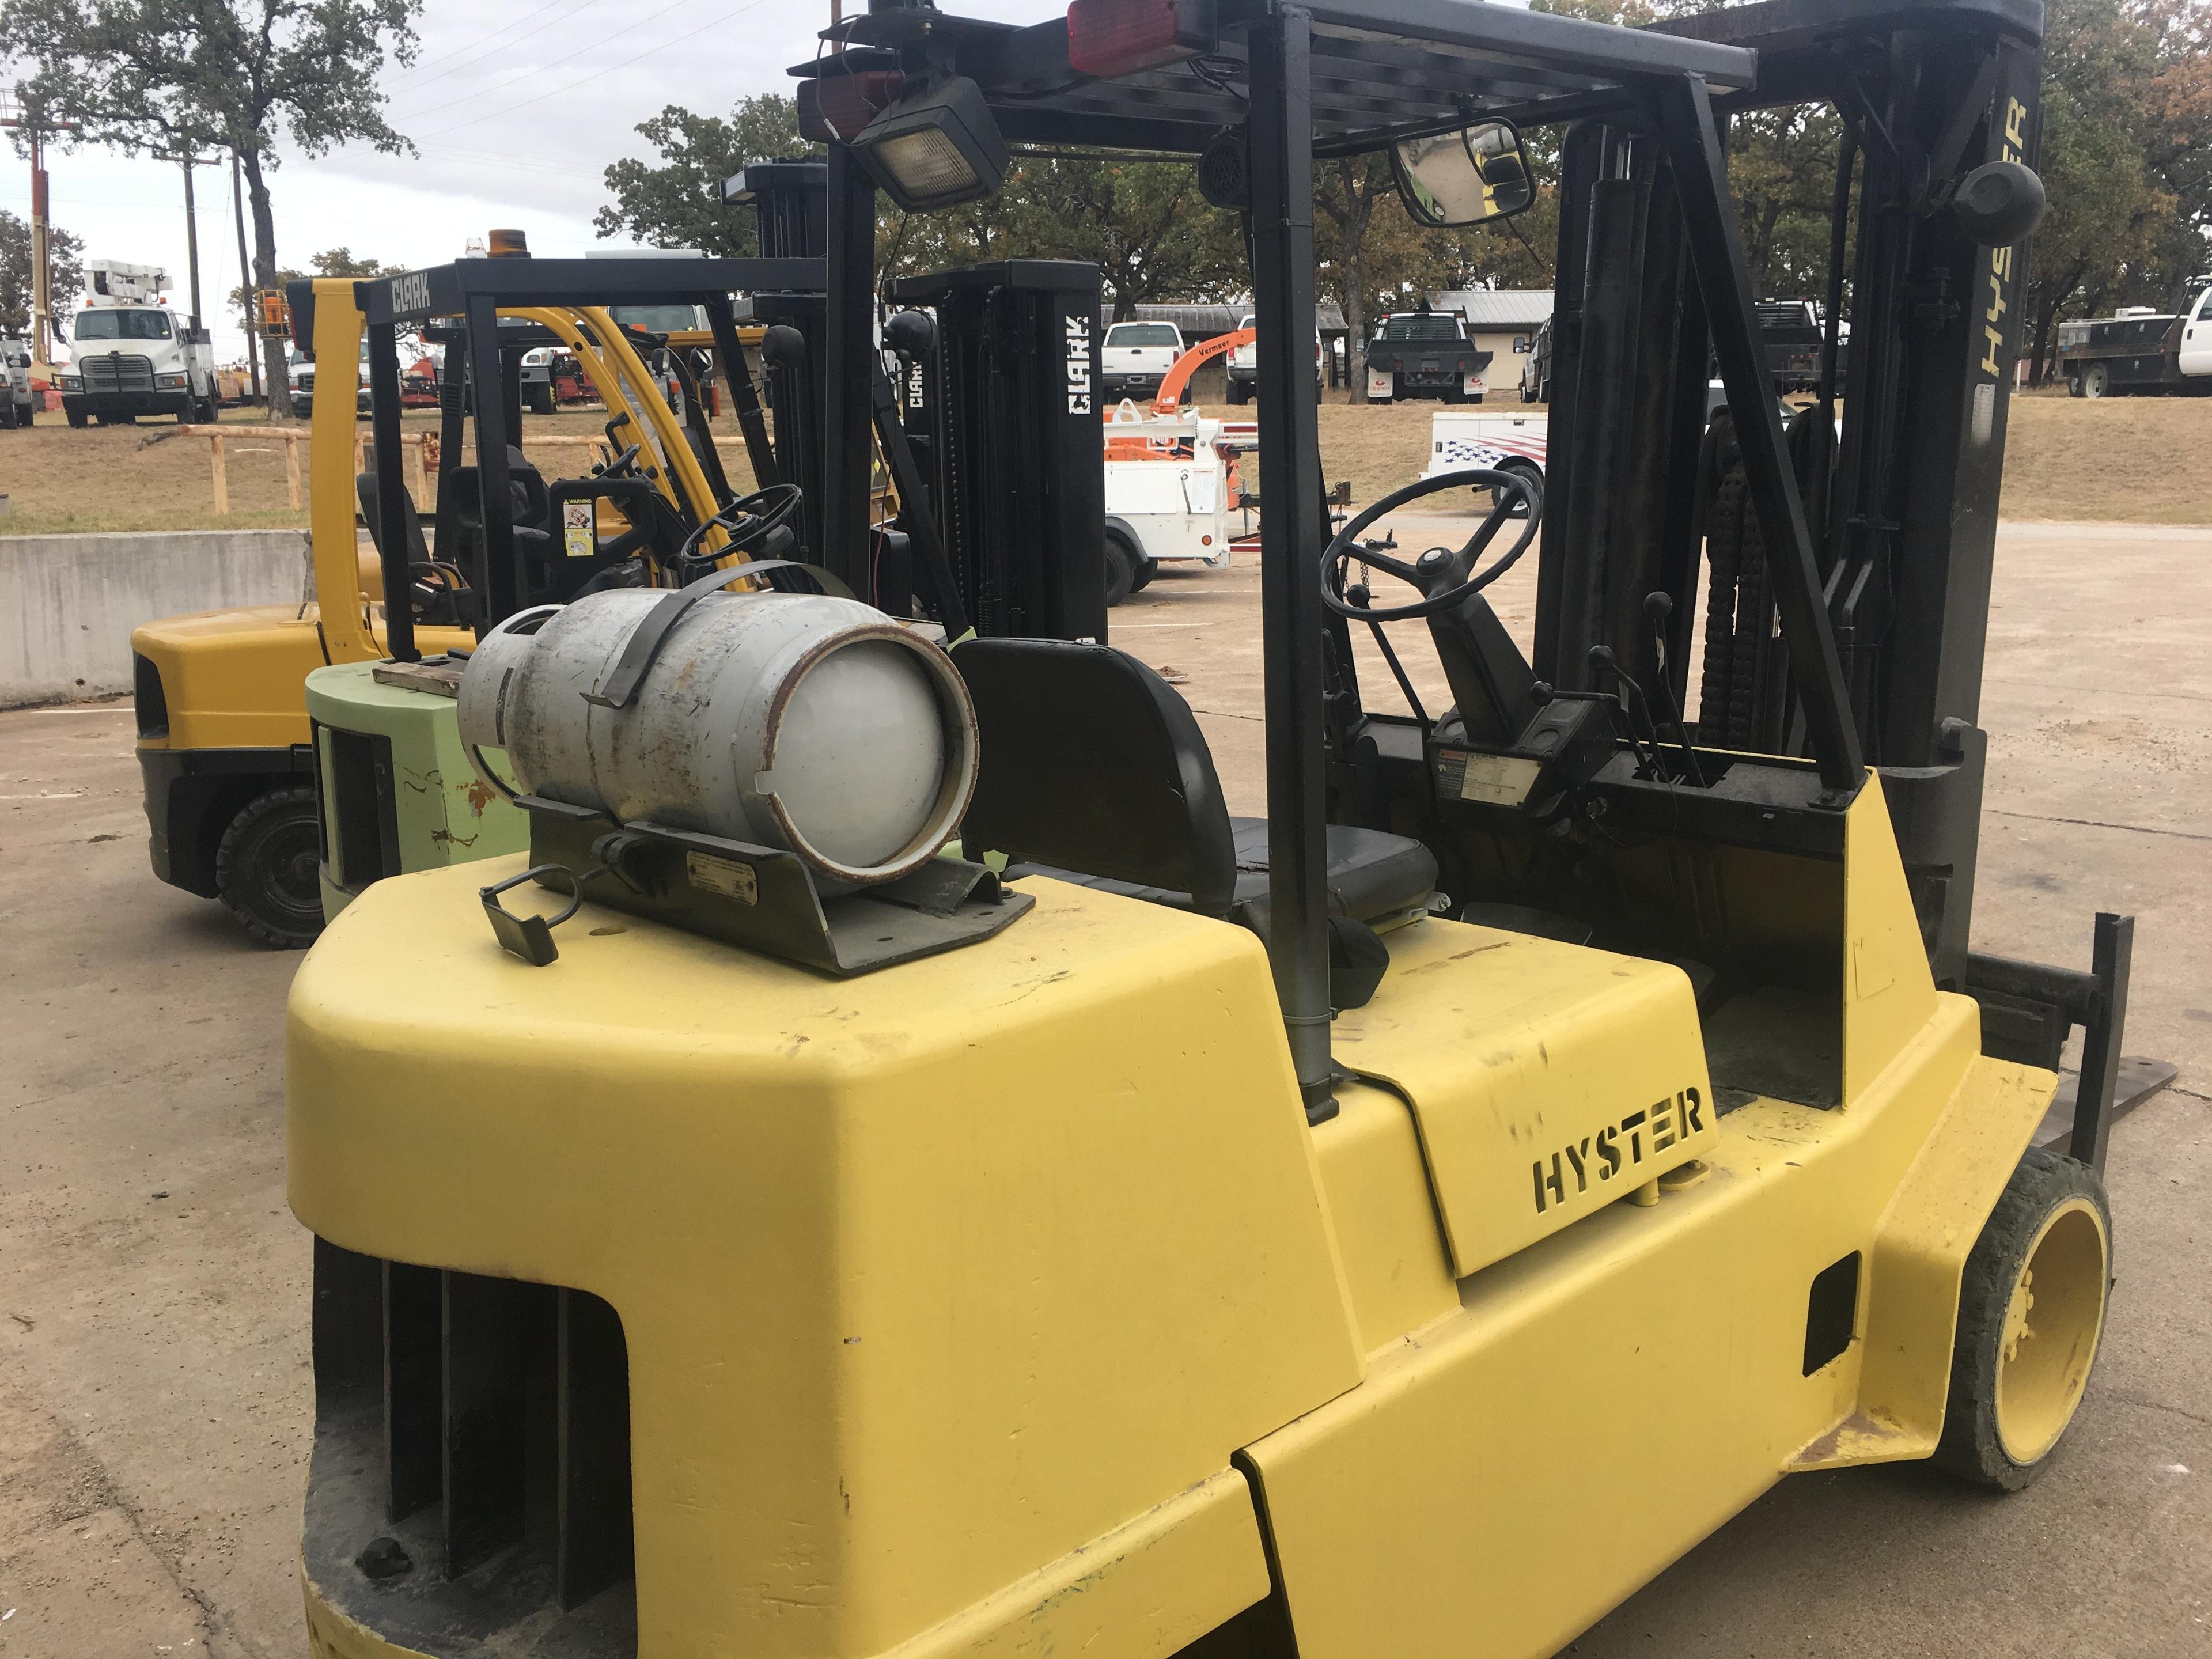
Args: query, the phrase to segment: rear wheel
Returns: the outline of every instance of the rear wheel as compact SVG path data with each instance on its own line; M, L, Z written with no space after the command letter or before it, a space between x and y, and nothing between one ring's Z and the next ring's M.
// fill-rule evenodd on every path
M1104 544L1105 584L1105 602L1109 608L1119 605L1134 590L1139 559L1120 536L1108 535Z
M1158 573L1158 561L1143 558L1137 562L1131 585L1131 592L1141 591L1147 586Z
M319 876L320 840L313 789L302 787L272 789L255 797L234 817L222 836L216 858L216 883L222 904L252 937L274 949L302 949L312 943L323 927Z
M1970 1255L1963 1279L1948 1407L1936 1463L1962 1480L1994 1491L2020 1491L2044 1472L2076 1413L2100 1345L2112 1276L2112 1223L2103 1182L2093 1169L2051 1150L2030 1149L2018 1166Z
M1540 493L1543 480L1540 470L1533 465L1509 464L1498 469L1525 479ZM1527 499L1522 499L1510 517L1526 518L1528 511ZM1500 504L1500 499L1508 493L1494 487L1490 492L1492 509Z
M21 424L25 427L35 426L38 401L34 396L33 401L21 411Z
M2081 396L2097 399L2111 394L2109 369L2106 364L2100 362L2088 365L2081 376Z
M1227 382L1227 401L1232 405L1242 405L1247 403L1250 395L1249 387L1243 382L1232 379Z
M528 388L528 406L531 412L541 415L551 415L556 411L556 400L553 387L550 385L534 385Z

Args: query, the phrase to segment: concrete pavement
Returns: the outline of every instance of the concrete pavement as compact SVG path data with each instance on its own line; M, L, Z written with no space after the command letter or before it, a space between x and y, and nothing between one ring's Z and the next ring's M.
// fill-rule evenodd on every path
M0 1655L82 1659L141 1653L293 1656L304 1650L293 1558L311 1414L307 1350L308 1241L283 1208L281 1062L283 996L298 958L253 948L214 905L161 887L149 873L127 705L0 713ZM1911 1468L1793 1478L1576 1644L1578 1655L1703 1659L1968 1654L2175 1659L2212 1652L2212 1314L2202 1287L2212 1212L2212 950L2206 944L2212 872L2212 532L2008 526L2001 546L1983 723L1993 732L1977 945L2086 967L2093 910L2131 909L2139 920L2129 1049L2179 1063L2181 1085L2115 1131L2112 1172L2120 1274L2108 1340L2079 1430L2050 1477L2019 1498L1987 1500ZM1255 570L1165 574L1113 616L1115 642L1185 674L1237 811L1261 802ZM1534 568L1499 585L1500 610L1525 632ZM1437 687L1418 628L1403 648L1423 696ZM1480 1609L1470 1609L1468 1651L1480 1652Z

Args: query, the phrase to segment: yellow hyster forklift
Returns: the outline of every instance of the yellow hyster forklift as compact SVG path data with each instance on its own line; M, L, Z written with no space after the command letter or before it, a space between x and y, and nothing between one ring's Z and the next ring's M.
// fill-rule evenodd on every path
M1788 1473L1919 1458L1999 1491L2024 1486L2057 1455L2095 1358L2112 1265L2102 1168L2126 998L2130 922L2103 916L2087 975L1969 950L1984 738L1975 722L2022 264L2033 222L2041 13L2034 0L1777 0L1637 31L1468 0L1075 0L1064 20L1021 28L909 0L871 0L799 70L801 119L828 141L815 303L764 349L817 441L805 478L720 511L722 554L526 605L500 556L462 573L484 600L454 705L456 745L527 824L527 853L379 880L351 898L295 979L287 1057L290 1204L313 1235L316 1419L301 1572L312 1654L787 1658L1549 1656ZM989 196L1016 145L1189 156L1249 228L1260 368L1267 817L1233 820L1191 709L1106 635L1095 270L1024 259L878 283L877 201L918 213ZM1552 187L1562 205L1549 481L1478 469L1395 492L1331 535L1310 397L1316 159L1389 153L1415 220L1440 228L1507 217ZM1786 432L1766 377L1723 142L1734 114L1821 101L1844 114L1834 233L1825 398ZM1370 710L1353 672L1352 631L1439 655L1452 708ZM1404 557L1378 526L1445 490L1487 506L1464 543ZM1540 571L1533 653L1505 633L1483 589L1522 556ZM367 284L372 319L436 313L453 278L435 270ZM895 526L866 513L873 447L899 481ZM1562 123L1557 177L1536 179L1520 133ZM2083 1048L2069 1103L2057 1067L2075 1025ZM1734 420L1706 420L1716 365Z
M468 465L462 419L471 396L465 330L454 321L442 379L443 432L435 508L426 534L407 495L400 465L396 358L389 346L368 361L373 383L391 368L391 422L377 429L408 537L385 556L359 549L356 511L374 532L380 520L375 472L356 476L356 414L349 403L324 399L309 436L313 596L299 605L251 607L161 618L133 631L138 741L155 873L186 891L217 898L255 939L294 949L309 943L323 924L315 785L319 771L306 681L326 665L353 665L364 686L397 646L437 653L470 643L455 561L485 536L485 520L523 514L522 537L550 533L530 520L563 489L580 501L612 497L617 484L543 481L519 451L519 360L542 341L584 342L602 379L614 452L640 451L614 471L638 478L628 500L664 540L680 537L729 495L711 444L684 441L704 419L695 411L679 430L639 356L656 338L610 325L586 307L550 301L513 307L486 362L485 406L506 410L500 453L513 457L507 489L487 516L478 498L479 466ZM387 816L397 868L442 860L448 848L483 852L520 845L520 829L453 758L441 783L435 759L388 756L372 730L358 744L338 743L346 763L380 769L396 805ZM319 279L291 284L289 313L296 345L328 362L359 362L365 325L352 280ZM715 279L714 261L591 261L587 299L595 305L633 293L637 283L702 291ZM467 262L487 272L514 271L527 257ZM630 527L604 499L600 517L614 534ZM387 591L409 594L405 606L386 605ZM352 802L360 793L343 781L337 799Z

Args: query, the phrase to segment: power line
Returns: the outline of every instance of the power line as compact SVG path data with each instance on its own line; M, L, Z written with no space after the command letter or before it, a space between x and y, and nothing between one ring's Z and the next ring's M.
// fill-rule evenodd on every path
M438 81L482 61L488 53L473 50L479 46L487 47L500 36L518 28L560 5L569 3L569 0L547 0L525 16L448 53L415 66L415 70L395 81L392 89L396 95L408 96ZM436 74L416 78L420 71L433 64L443 62L462 53L472 53L465 63L457 64ZM590 0L574 0L568 16L573 16L576 10Z
M545 63L520 66L526 74L534 76L605 48L605 40L596 37L568 54ZM441 104L398 113L394 118L410 120L504 89L495 87L464 94ZM684 6L694 3L694 0L670 0L670 3L641 19L632 28L641 27Z
M431 138L508 114L553 96L570 92L606 75L623 70L752 9L761 0L748 0L744 3L683 33L641 51L629 58L595 71L564 86L555 88L501 109L422 135L424 138ZM675 7L672 5L652 15L656 17Z
M447 52L422 59L402 70L398 78L404 80L412 78L432 66L470 52L526 23L557 5L564 3L564 0L546 0L521 17L488 32L474 36Z

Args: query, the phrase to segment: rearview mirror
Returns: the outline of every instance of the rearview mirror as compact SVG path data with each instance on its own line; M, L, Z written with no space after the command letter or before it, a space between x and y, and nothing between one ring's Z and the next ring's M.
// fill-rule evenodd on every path
M1401 140L1393 149L1392 159L1399 193L1409 215L1419 223L1430 228L1466 226L1508 216L1528 208L1534 197L1530 172L1519 133L1509 121L1485 121L1450 132Z

